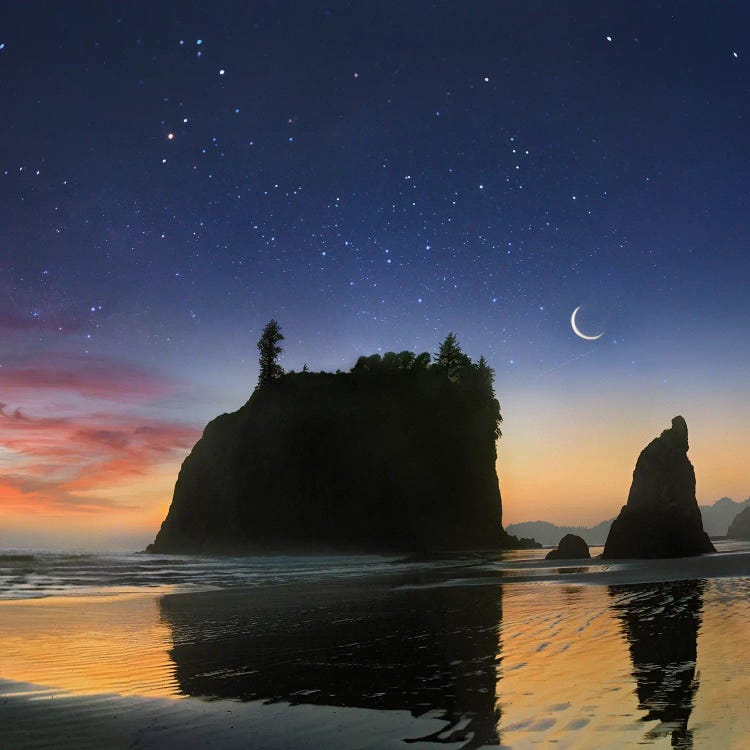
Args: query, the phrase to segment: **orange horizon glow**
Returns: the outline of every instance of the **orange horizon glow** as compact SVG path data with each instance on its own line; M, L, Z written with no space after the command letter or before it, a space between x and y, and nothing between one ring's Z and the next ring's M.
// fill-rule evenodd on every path
M6 541L36 533L64 544L101 546L116 536L137 536L139 546L154 537L167 513L180 465L201 434L202 427L173 417L189 410L173 400L176 383L120 363L67 356L56 362L38 361L0 368L0 539L0 546L16 546ZM666 396L635 385L616 399L605 389L581 383L564 397L544 389L518 388L503 397L503 436L498 443L497 469L503 504L503 525L541 519L563 525L591 526L616 516L627 498L635 462L641 450L681 413L687 418L690 441L689 457L696 469L698 502L709 504L724 496L743 501L750 493L750 481L745 470L750 458L744 430L750 419L750 405L731 399L706 406L675 386Z
M547 394L525 392L517 394L511 409L506 410L502 437L498 444L497 468L503 504L503 525L538 520L567 525L591 526L616 516L627 499L637 458L646 445L671 425L671 418L681 413L687 420L690 446L688 456L696 471L696 496L699 503L708 505L725 496L740 502L750 496L750 480L746 468L750 463L750 449L744 436L750 410L748 403L728 401L718 409L716 404L698 403L677 390L656 407L653 394L643 390L626 393L621 401L610 401L606 392L593 397L581 392L573 392L567 400Z

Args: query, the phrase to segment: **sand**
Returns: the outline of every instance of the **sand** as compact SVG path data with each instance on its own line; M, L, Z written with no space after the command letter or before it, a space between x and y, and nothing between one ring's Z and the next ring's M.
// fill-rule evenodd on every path
M204 701L196 699L173 700L112 695L78 696L51 691L29 691L23 684L1 682L0 687L0 734L3 750L49 750L54 747L99 750L126 748L161 749L221 748L243 750L248 748L314 750L326 748L404 748L402 738L414 731L414 721L407 711L381 712L355 709L302 705ZM438 730L445 722L422 717L419 722L425 734ZM430 747L421 742L412 747Z
M750 664L744 647L750 637L750 553L739 551L680 561L550 564L534 556L512 556L501 563L485 559L469 560L465 566L318 584L280 585L185 594L140 593L108 597L60 597L0 604L0 748L11 748L338 748L455 747L555 748L694 747L745 748L749 729Z

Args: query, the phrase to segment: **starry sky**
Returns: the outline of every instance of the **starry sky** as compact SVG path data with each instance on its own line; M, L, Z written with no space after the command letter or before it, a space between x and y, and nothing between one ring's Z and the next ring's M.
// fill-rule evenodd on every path
M613 517L625 501L637 452L680 412L688 420L700 502L750 495L748 425L750 230L750 9L742 2L396 2L43 2L10 0L0 22L0 544L133 546L151 540L167 509L179 464L211 417L244 404L257 379L257 338L268 319L278 318L285 335L285 368L348 369L360 354L403 349L432 352L450 330L474 359L483 353L496 371L496 388L505 420L497 458L506 523L537 519L586 524ZM577 306L580 330L603 337L584 341L571 330L570 315Z

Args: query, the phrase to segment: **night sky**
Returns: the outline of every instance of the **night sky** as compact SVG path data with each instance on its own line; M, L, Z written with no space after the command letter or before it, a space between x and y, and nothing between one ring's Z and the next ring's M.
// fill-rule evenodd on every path
M746 3L630 2L159 2L4 2L0 22L0 544L116 544L128 535L149 541L164 515L180 462L210 417L243 404L257 381L257 338L268 319L277 318L285 334L285 368L348 369L360 354L408 349L432 352L451 329L473 359L483 353L496 371L496 388L505 419L498 463L505 519L592 523L614 516L624 502L638 451L680 412L688 420L700 502L750 495L748 301L750 205L750 11ZM569 315L579 304L578 325L586 334L606 333L594 342L575 337Z

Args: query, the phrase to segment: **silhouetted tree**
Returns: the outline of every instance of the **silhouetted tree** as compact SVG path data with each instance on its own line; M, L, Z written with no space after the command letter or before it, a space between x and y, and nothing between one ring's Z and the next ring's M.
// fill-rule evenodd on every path
M419 371L426 370L430 363L431 355L427 352L422 352L421 354L417 355L412 364L412 371Z
M359 357L355 365L352 369L352 372L380 372L398 370L412 370L415 360L415 353L406 350L398 353L391 351L385 352L382 356L378 355L364 356ZM429 360L429 355L426 355Z
M478 384L480 392L484 392L489 399L488 407L491 411L495 426L494 433L496 440L502 436L500 425L503 421L499 403L495 397L494 390L494 369L489 366L484 356L480 356L480 358L476 365L472 366L474 373L474 379Z
M382 357L378 354L374 354L369 356L360 356L351 371L359 373L370 372L379 372L382 368Z
M260 350L259 363L259 370L258 387L261 387L279 378L284 372L283 368L278 364L278 359L283 350L278 344L284 337L277 322L273 319L264 327L262 335L256 346Z
M399 368L405 370L410 370L415 360L415 355L412 351L404 350L397 355Z
M399 366L399 360L398 355L394 352L390 351L385 353L382 358L382 364L385 369L397 369Z
M485 385L490 391L493 389L494 381L494 369L489 366L484 356L481 356L476 366L478 376L481 384Z
M458 379L461 369L471 365L471 361L469 357L462 352L456 336L453 332L449 332L444 341L439 345L439 349L435 356L435 362L433 366L444 370L450 379L454 381Z

